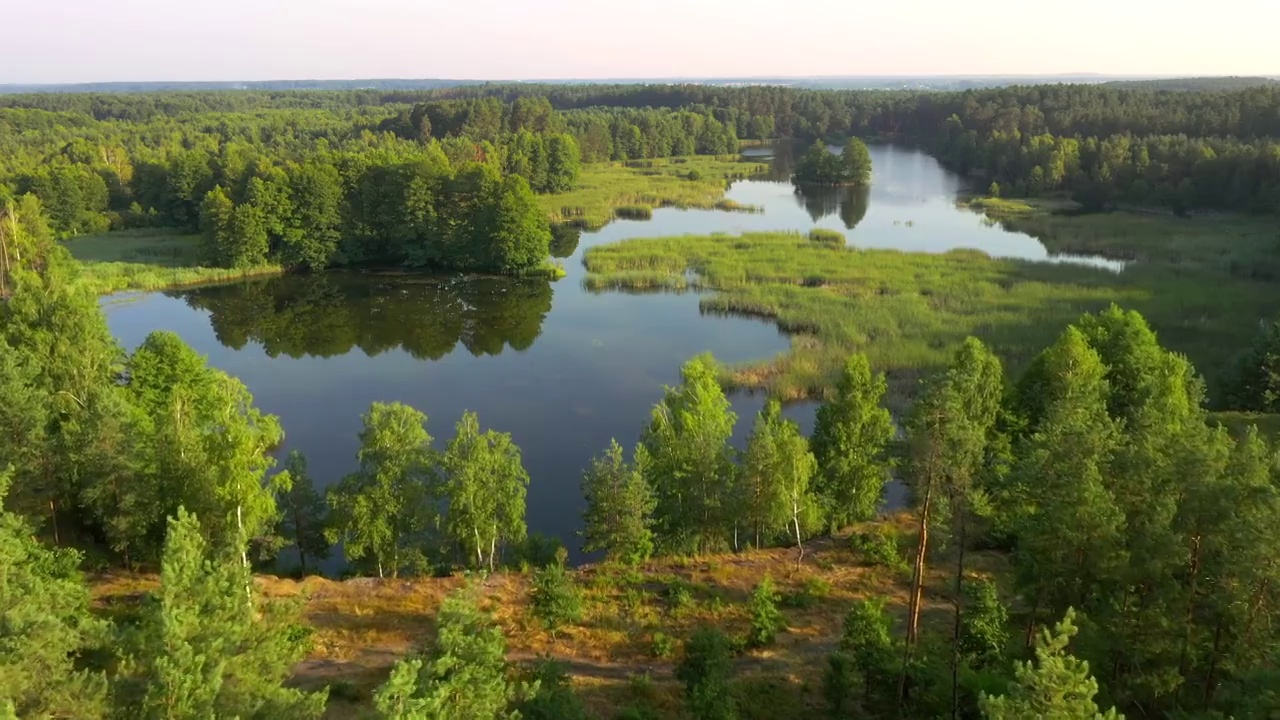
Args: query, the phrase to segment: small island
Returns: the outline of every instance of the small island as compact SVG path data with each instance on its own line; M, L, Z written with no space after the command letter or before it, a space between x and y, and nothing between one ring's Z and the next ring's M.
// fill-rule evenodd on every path
M814 142L797 163L792 182L803 184L837 186L867 186L870 182L872 166L869 150L864 142L855 137L848 140L839 156L829 151L825 143L820 140Z

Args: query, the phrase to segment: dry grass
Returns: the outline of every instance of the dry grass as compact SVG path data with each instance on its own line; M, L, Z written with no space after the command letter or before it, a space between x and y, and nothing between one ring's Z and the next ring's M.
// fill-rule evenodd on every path
M679 646L699 625L712 624L732 635L742 636L749 628L748 598L760 579L769 574L783 597L787 629L772 646L747 652L738 658L735 689L744 700L743 718L765 718L782 711L793 717L817 716L822 706L818 678L841 633L843 617L854 602L867 597L885 598L900 623L906 609L908 577L897 570L867 565L844 536L812 541L802 565L797 566L794 548L750 550L735 554L655 560L636 570L604 564L587 566L573 572L587 603L583 620L552 635L528 613L528 575L510 571L483 578L481 596L508 638L510 660L521 665L549 657L565 664L575 687L596 717L613 717L619 709L638 702L662 712L662 717L682 717L681 688L674 676ZM314 629L312 655L295 669L295 684L310 688L341 686L330 703L328 717L362 717L372 693L395 663L433 636L435 614L442 598L468 581L465 577L394 579L363 578L341 581L312 577L301 580L258 575L257 586L267 597L301 599L303 621ZM156 586L155 576L116 574L95 579L95 603L102 613L123 614ZM949 626L949 565L939 557L930 571L924 623L943 629ZM1004 567L1007 558L991 553L968 554L974 574L989 575ZM654 637L668 636L676 653L662 658L654 655ZM903 515L889 520L904 531L904 543L909 543L910 517ZM670 588L684 588L685 602L674 600ZM785 602L786 597L809 597L809 603Z

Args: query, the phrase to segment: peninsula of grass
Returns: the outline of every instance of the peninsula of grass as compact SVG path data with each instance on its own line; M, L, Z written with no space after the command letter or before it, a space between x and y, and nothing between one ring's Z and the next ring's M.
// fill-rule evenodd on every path
M597 229L615 218L647 219L654 208L667 207L737 210L755 210L726 200L723 195L730 181L763 173L768 164L746 161L736 155L724 156L704 156L585 164L575 188L567 193L540 196L539 201L553 223L573 223L585 229Z
M1072 202L1057 200L1016 200L996 198L974 198L963 203L966 207L981 212L1010 231L1023 232L1040 240L1052 254L1097 255L1126 261L1200 267L1230 275L1268 280L1280 279L1280 223L1272 216L1254 216L1239 214L1196 215L1181 217L1168 213L1115 212L1081 213Z
M283 272L282 266L269 264L235 269L201 266L199 258L199 235L179 234L170 229L136 229L85 236L66 241L65 245L73 257L81 264L81 280L100 295L123 291L145 291L226 281L258 276L279 274Z
M589 273L583 282L590 291L707 289L701 300L702 311L769 318L793 338L790 352L726 371L727 385L766 389L780 398L797 399L820 396L849 352L866 352L874 367L888 372L898 401L913 394L917 378L944 365L950 351L971 334L991 344L1015 374L1073 320L1114 303L1140 311L1160 334L1163 344L1187 355L1215 386L1215 371L1224 367L1255 335L1258 319L1275 313L1275 284L1228 273L1217 263L1134 262L1120 273L1088 266L995 259L972 249L933 254L847 248L816 241L798 233L753 233L740 236L719 235L638 239L589 249L583 259ZM1183 241L1190 247L1224 241L1211 232ZM1073 220L1094 223L1088 216L1062 217L1067 228Z

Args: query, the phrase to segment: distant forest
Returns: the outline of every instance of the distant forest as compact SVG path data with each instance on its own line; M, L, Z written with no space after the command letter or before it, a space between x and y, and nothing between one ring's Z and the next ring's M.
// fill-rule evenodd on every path
M273 91L0 95L0 200L30 193L39 198L56 234L63 237L118 228L160 226L204 230L212 263L235 267L269 260L291 266L319 267L368 264L514 272L533 267L546 258L551 231L530 196L573 189L580 163L737 152L740 140L880 138L927 148L952 169L975 178L992 194L1012 196L1062 195L1094 210L1122 206L1157 207L1180 213L1210 211L1280 213L1280 84L1193 92L1134 86L1077 85L1023 86L949 92L809 90L774 86L489 84L418 90ZM1248 85L1247 79L1227 78L1204 82Z

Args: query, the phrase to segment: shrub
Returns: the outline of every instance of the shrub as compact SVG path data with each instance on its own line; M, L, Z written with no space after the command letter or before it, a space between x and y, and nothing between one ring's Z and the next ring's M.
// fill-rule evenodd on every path
M863 558L867 564L898 570L905 568L906 563L900 552L900 539L898 531L894 528L880 526L870 531L856 534L850 538L850 546L856 551L862 554Z
M702 179L702 174L696 169L688 171L685 175L686 179L690 181L698 181Z
M779 597L770 578L767 574L756 587L751 597L750 607L751 613L751 627L747 642L748 647L759 647L772 644L778 632L785 628L784 618L778 607Z
M651 644L651 653L655 658L662 659L667 659L674 655L676 648L675 639L661 632L655 632L652 637Z
M534 667L533 678L538 684L536 692L519 705L520 717L524 720L586 720L587 716L583 703L573 691L568 682L568 676L560 663L544 659Z
M557 555L555 563L534 572L530 597L531 607L535 616L553 633L561 626L579 621L582 617L583 604L581 593L565 569L564 562L567 553L561 548Z
M989 581L973 581L965 585L966 602L961 620L960 652L972 666L980 668L994 666L1003 659L1009 641L1007 608L1001 603L995 584Z
M806 579L800 588L783 596L782 604L787 607L802 609L812 608L831 593L831 584L819 577L811 577Z
M732 643L726 635L716 628L705 627L698 630L685 645L685 656L676 671L677 678L684 683L689 709L696 720L733 720L737 717L736 708L729 686L732 669Z
M843 233L833 230L821 228L815 228L809 231L808 237L810 241L824 245L834 247L842 247L846 244L846 239Z

